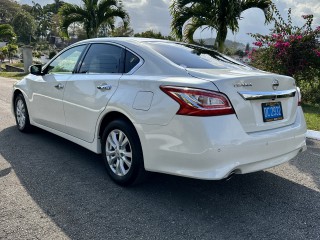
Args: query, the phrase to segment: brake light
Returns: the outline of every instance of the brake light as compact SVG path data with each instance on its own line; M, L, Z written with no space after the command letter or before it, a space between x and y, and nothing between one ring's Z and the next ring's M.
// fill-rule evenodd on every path
M298 106L301 106L302 99L301 94L300 88L298 86L297 88L298 102Z
M160 89L180 104L180 108L177 113L178 115L201 116L212 116L223 115L234 114L235 112L229 100L224 94L212 91L200 89L184 87L168 86L160 86Z

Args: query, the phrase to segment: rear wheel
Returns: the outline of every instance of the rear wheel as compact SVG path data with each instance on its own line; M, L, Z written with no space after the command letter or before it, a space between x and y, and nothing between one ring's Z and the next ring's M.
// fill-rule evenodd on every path
M22 94L18 94L15 99L15 103L14 107L16 123L18 128L21 132L28 132L31 130L32 126L31 127L29 116L27 107L26 103Z
M109 175L113 181L120 185L125 186L135 184L142 181L146 174L144 169L143 158L142 150L138 135L132 125L123 119L113 121L108 125L104 131L102 139L102 152L106 168Z

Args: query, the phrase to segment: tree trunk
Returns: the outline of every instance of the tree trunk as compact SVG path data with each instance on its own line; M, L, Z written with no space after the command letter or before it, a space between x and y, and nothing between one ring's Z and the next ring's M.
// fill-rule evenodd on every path
M220 26L217 32L217 36L215 44L216 45L219 52L222 53L223 53L224 49L224 43L226 39L228 30L227 26L223 25L221 26Z

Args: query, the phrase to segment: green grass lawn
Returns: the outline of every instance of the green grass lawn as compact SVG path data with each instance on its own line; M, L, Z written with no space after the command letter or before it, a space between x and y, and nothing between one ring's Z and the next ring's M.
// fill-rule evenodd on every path
M20 80L25 76L27 75L27 74L19 72L2 72L4 71L0 72L0 77L4 77L9 78Z
M307 127L309 130L313 130L320 131L320 105L315 105L303 104L302 106L304 113L307 125Z

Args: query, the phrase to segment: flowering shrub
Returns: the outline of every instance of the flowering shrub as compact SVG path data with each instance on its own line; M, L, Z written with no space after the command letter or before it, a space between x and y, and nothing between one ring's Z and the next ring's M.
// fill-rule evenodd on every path
M292 26L291 9L288 10L288 20L286 23L277 9L273 6L275 16L273 19L274 23L274 27L269 35L253 34L249 34L257 40L253 44L258 47L257 50L252 51L249 55L252 60L251 65L260 69L290 76L295 77L299 86L304 94L305 100L313 102L316 101L320 102L320 46L319 42L320 32L320 26L319 26L312 30L313 15L303 15L302 17L306 22L302 27ZM310 96L316 94L316 97Z

